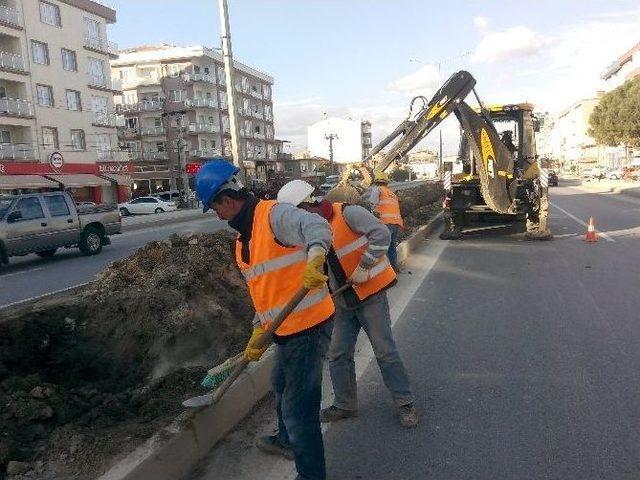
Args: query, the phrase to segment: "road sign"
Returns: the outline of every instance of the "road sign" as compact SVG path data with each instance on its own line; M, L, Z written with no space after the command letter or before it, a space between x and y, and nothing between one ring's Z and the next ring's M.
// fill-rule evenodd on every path
M52 152L49 156L49 162L52 168L56 169L61 169L64 165L64 159L61 153L56 151L57 152Z

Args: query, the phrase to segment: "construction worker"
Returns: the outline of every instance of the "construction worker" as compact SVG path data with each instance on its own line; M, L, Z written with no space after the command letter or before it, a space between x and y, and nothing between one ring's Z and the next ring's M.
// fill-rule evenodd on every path
M196 190L204 205L203 212L212 209L239 234L236 243L236 261L247 283L256 312L256 322L244 354L251 361L258 361L267 348L256 348L256 342L276 315L301 287L312 289L275 332L276 356L272 379L276 400L279 430L276 435L260 438L257 443L259 449L294 459L299 479L325 480L324 450L319 418L322 368L320 331L333 316L335 309L326 284L327 277L323 272L327 252L332 242L331 230L326 220L286 204L279 204L275 201L259 200L243 186L236 175L239 169L221 158L205 163L196 175Z
M333 234L333 245L328 254L329 276L331 289L335 291L349 281L353 286L335 297L336 312L328 357L330 373L335 397L332 405L321 412L321 422L330 422L357 416L358 406L354 359L355 344L361 327L365 331L372 345L383 379L399 410L401 424L406 427L415 427L418 423L418 416L408 376L395 344L391 329L390 313L386 290L396 283L396 275L385 254L388 250L391 236L389 230L372 213L360 206L320 201L313 197L314 187L302 180L293 180L282 187L278 194L278 202L288 203L321 216L329 221Z
M399 229L404 228L404 225L397 196L388 186L389 178L387 174L383 172L376 171L374 175L374 185L371 187L368 201L373 206L374 210L382 222L387 226L391 233L391 239L387 255L395 272L399 272L399 267L397 263L397 240Z

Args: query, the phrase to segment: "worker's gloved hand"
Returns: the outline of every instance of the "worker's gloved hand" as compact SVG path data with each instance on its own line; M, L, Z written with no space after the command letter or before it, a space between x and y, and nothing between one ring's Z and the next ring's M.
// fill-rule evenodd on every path
M262 326L254 326L252 334L247 345L245 349L244 355L247 360L254 361L258 361L267 349L268 345L261 347L257 347L257 341L265 331Z
M314 289L322 287L326 282L328 278L323 271L323 266L326 260L326 251L323 247L317 246L312 246L309 250L307 264L303 273L303 286L308 289Z
M350 282L357 284L363 283L369 280L369 271L361 266L359 264L354 271L349 279Z

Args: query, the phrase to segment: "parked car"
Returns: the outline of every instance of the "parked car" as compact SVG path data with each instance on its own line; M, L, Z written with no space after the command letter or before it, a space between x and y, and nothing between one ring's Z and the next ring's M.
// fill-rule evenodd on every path
M121 233L121 219L114 205L101 205L94 208L86 207L79 211L72 197L66 192L47 192L49 193L14 195L0 197L0 264L7 264L11 256L22 256L33 253L45 258L54 255L58 248L78 247L84 255L94 255L100 253L104 245L110 244L109 236Z
M558 186L558 177L557 173L553 170L548 170L548 185L551 186Z
M618 180L623 178L624 172L623 168L616 168L614 169L610 169L605 175L607 179L614 180Z
M80 202L76 202L76 206L81 207L87 207L85 206L93 207L97 205L95 202L89 201L78 201Z
M331 175L327 176L324 183L319 186L320 192L321 190L322 195L326 195L329 190L330 190L338 184L340 180L341 176L342 175Z
M159 192L155 194L149 195L155 197L167 202L178 202L182 196L182 192L178 190L168 190L170 191Z
M134 199L128 202L122 203L118 205L121 216L126 216L134 214L146 214L161 213L170 211L174 211L178 208L175 203L171 201L165 201L159 198L151 196L147 196Z

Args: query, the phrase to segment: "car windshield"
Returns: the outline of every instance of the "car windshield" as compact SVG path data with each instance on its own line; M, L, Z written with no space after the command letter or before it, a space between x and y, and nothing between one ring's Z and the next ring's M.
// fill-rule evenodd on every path
M11 206L14 200L13 198L0 198L0 219L3 219Z

